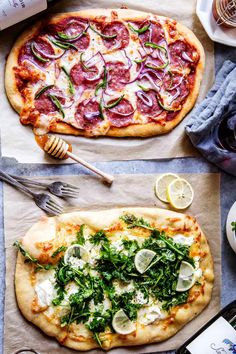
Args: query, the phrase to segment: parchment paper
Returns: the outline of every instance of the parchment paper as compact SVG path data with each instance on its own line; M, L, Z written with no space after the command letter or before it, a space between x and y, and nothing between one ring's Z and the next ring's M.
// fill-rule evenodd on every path
M184 127L187 121L187 117L175 129L166 136L162 136L151 138L124 138L120 139L110 138L103 138L91 139L80 137L65 137L73 146L74 152L86 159L92 161L128 160L139 159L147 159L168 158L188 156L195 156L197 153L184 133ZM206 53L206 69L198 102L203 99L209 89L212 85L214 78L214 64L213 43L206 34L195 13L196 0L127 0L122 1L112 0L67 0L59 3L53 10L55 12L77 10L84 8L103 8L107 7L118 8L122 5L125 5L132 9L150 12L171 17L183 23L193 30L203 45ZM19 121L18 114L13 111L8 102L4 90L4 69L5 57L10 50L14 39L18 34L22 28L21 24L0 33L0 110L2 145L2 155L16 158L19 162L26 163L55 163L55 160L50 159L46 159L43 153L36 144L30 127L22 126ZM68 163L73 161L66 160Z
M6 284L4 329L5 333L4 354L12 354L23 347L34 348L41 354L68 354L74 351L59 346L56 340L49 338L33 325L26 321L18 310L14 294L14 271L16 255L16 251L12 245L15 240L22 237L32 224L36 222L43 213L28 197L4 184L4 204L6 259ZM212 299L208 307L195 319L183 328L180 332L170 339L160 344L154 344L137 347L112 349L112 354L148 353L173 349L179 346L220 309L221 256L219 193L219 174L190 174L184 175L194 187L195 195L192 206L186 211L196 217L209 241L214 260L215 274L215 281ZM79 199L73 201L68 209L98 209L125 206L157 206L165 208L165 204L158 201L154 195L153 186L157 175L144 175L117 175L115 181L110 189L93 176L60 176L60 179L81 186ZM105 353L100 350L94 350L89 352L98 354Z

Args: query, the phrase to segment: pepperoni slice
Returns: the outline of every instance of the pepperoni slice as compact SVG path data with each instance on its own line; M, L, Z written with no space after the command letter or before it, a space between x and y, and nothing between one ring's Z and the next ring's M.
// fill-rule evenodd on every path
M92 66L88 69L90 69L90 71L86 71L82 66L81 64L75 64L72 68L70 72L71 80L72 78L73 83L77 86L84 84L86 84L86 87L92 88L95 87L100 79L100 78L101 77L97 78L98 74L98 69L96 66ZM93 80L91 79L96 78L98 79Z
M40 113L44 114L48 114L52 112L54 112L58 110L57 108L48 95L49 94L55 95L62 105L65 104L65 99L63 94L62 91L56 88L53 88L46 91L42 94L40 95L38 99L35 100L35 109Z
M129 70L124 63L120 62L108 62L106 66L107 66L108 76L108 85L111 89L116 90L122 89L125 85L122 81L127 82L130 80L130 72Z
M146 99L143 99L138 96L137 99L137 108L139 112L150 117L158 116L158 112L160 115L163 111L158 102L157 95L155 91L153 90L149 90L149 91L144 93Z
M32 53L31 46L34 41L35 42L40 50L46 54L54 55L55 53L53 48L50 43L46 40L40 37L36 38L35 38L33 42L28 42L23 46L19 55L19 63L22 64L24 60L28 60L27 59L36 63L37 65L46 66L50 64L50 61L46 62L43 62L36 58L34 54Z
M117 127L124 127L132 123L133 121L133 117L134 111L133 107L130 102L126 99L124 99L120 101L120 103L113 108L110 109L106 109L106 115L112 126ZM108 105L112 104L112 103L117 100L111 100L108 104Z
M169 51L172 65L178 65L182 66L189 67L193 65L198 61L199 57L195 50L187 43L183 41L179 40L178 40L173 43L169 45ZM185 52L192 62L183 57ZM195 54L193 57L193 53Z
M139 35L139 37L142 42L143 43L148 42L159 43L164 37L165 39L164 31L160 23L151 23L150 26L147 31L146 31L142 34ZM141 28L148 24L149 23L143 23L138 27Z
M85 99L87 100L82 101L77 107L76 113L75 116L77 122L80 129L89 130L96 126L101 122L102 122L102 119L100 115L99 106L98 102L94 101L93 99L89 100Z
M103 38L104 45L109 49L114 47L116 49L122 49L128 46L129 42L129 32L125 25L122 23L117 21L108 24L103 27L102 32L105 36L106 35L110 36L116 34L116 38L107 39Z

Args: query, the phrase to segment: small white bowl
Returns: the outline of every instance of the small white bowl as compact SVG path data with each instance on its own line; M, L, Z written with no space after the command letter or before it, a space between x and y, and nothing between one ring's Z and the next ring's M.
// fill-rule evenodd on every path
M236 221L236 203L235 201L231 208L228 214L226 224L226 232L228 240L230 244L230 245L236 254L236 231L234 231L233 232L231 223Z
M231 28L233 29L222 27L216 24L214 17L213 19L212 10L212 6L213 0L197 0L196 12L199 19L208 35L213 41L221 43L227 45L236 47L236 28Z

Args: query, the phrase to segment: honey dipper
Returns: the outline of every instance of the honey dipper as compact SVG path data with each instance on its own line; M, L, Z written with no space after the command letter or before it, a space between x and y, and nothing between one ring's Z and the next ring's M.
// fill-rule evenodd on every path
M74 160L87 168L102 177L106 182L110 184L113 182L114 178L112 175L104 173L104 172L93 166L89 163L77 156L72 153L72 148L71 144L68 143L62 139L53 135L45 135L43 136L35 136L37 142L40 147L51 156L55 158L62 159L70 158Z

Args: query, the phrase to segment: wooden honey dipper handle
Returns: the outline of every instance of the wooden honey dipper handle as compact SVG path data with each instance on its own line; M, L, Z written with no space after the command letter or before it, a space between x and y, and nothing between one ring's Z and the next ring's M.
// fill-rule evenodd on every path
M103 178L106 182L110 184L114 181L114 177L112 175L105 173L99 169L95 167L86 161L75 155L71 152L73 147L62 139L53 135L48 136L46 135L42 137L36 137L36 141L45 152L54 157L60 159L65 159L69 157L84 166L90 170Z
M89 163L75 155L69 151L67 151L67 156L68 156L74 160L81 164L95 173L101 176L104 180L110 184L114 181L114 177L112 175L104 173L104 172L94 166L93 166Z

